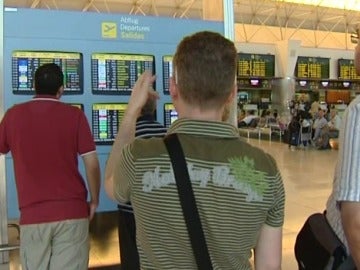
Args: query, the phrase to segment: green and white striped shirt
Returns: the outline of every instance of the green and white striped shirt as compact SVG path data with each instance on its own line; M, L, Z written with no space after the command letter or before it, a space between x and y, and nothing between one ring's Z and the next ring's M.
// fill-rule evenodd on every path
M209 251L214 269L251 269L249 260L252 256L251 251L256 245L259 231L263 224L275 227L282 226L284 218L284 204L285 196L282 180L274 159L260 149L252 146L239 137L237 128L227 123L179 119L169 128L168 133L177 133L185 154L190 177ZM197 269L183 216L173 172L168 154L162 139L152 138L150 139L137 139L131 144L126 146L121 153L122 158L115 171L115 196L119 202L131 201L134 211L136 223L137 242L142 269Z
M360 172L359 168L360 160L360 154L359 150L360 146L360 96L357 96L348 106L343 116L343 125L340 130L339 139L339 153L334 175L333 189L327 203L327 211L326 215L329 222L335 232L347 249L349 251L348 243L343 228L339 203L343 201L352 202L360 202Z

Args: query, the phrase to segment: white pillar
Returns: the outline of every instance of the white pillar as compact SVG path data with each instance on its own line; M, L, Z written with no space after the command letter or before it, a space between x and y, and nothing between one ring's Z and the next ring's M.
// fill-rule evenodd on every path
M8 244L8 236L7 227L8 223L7 210L6 185L5 172L5 158L2 154L0 157L0 245L4 245ZM0 0L0 60L0 120L2 119L4 112L4 83L3 85L4 80L3 59L4 32L3 29L4 21L3 17L4 13L4 1ZM8 262L9 258L8 256L8 252L0 252L0 264Z

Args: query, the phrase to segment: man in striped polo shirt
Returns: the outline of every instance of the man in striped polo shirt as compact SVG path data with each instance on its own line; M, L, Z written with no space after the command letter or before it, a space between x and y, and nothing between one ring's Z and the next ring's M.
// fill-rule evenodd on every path
M118 201L119 216L118 223L118 234L120 247L121 267L122 270L135 270L140 269L138 252L136 245L136 239L135 222L132 205L127 202L123 203ZM164 137L166 133L166 128L162 124L155 120L156 103L156 99L152 98L149 98L141 110L141 114L136 121L135 138L142 138L146 139L154 137Z
M360 96L357 96L347 107L343 116L343 124L339 136L339 150L337 164L335 169L333 185L333 190L327 202L327 211L326 216L331 226L339 238L345 245L348 253L352 256L354 262L357 269L360 269L360 236L359 232L360 224L360 172L359 168L360 158L359 152L360 146L360 134L359 130L360 124ZM359 42L355 48L354 62L357 74L360 74L360 46Z
M213 269L251 269L250 259L254 250L254 263L257 270L277 270L281 268L282 228L284 217L284 189L282 179L273 158L269 155L239 138L237 127L222 121L224 109L233 101L237 91L236 80L236 66L237 52L233 43L217 33L204 31L184 38L178 46L173 60L174 72L170 84L170 94L179 117L168 130L168 134L177 133L185 154L189 174L212 263ZM128 107L119 129L119 133L111 151L105 172L105 188L109 197L117 201L131 201L135 214L137 246L140 258L141 269L197 269L182 211L170 159L162 139L154 138L144 140L134 139L136 119L149 96L156 97L156 93L150 87L155 78L148 71L141 75L132 91Z

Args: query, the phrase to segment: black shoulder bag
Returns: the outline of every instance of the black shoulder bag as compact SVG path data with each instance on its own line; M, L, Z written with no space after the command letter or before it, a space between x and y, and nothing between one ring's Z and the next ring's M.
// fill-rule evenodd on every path
M345 246L343 244L337 236L328 222L325 213L314 213L308 217L296 238L295 247L294 246L295 256L300 270L354 270L355 266L351 257L347 255Z
M183 151L180 143L177 134L170 134L164 138L164 142L168 151L174 172L176 183L184 217L197 265L199 270L209 270L213 269L204 234L202 227L191 184Z

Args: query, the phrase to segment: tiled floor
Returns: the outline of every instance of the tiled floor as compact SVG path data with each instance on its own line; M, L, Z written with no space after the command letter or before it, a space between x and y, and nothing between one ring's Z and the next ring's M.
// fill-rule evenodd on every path
M293 248L296 235L307 216L313 212L323 210L328 196L331 190L332 180L337 154L337 150L324 150L320 151L312 149L302 150L290 150L287 145L273 140L272 142L254 139L250 139L249 142L260 147L274 156L281 171L284 181L286 193L286 206L285 221L283 233L283 270L296 270L297 267L293 252ZM119 253L116 224L117 219L114 215L110 219L104 218L104 214L99 214L94 221L91 227L92 237L90 255L90 266L110 265L119 263ZM0 265L0 270L10 269L11 270L16 270L20 269L18 262L18 252L16 251L10 253L10 265ZM13 232L10 241L17 241Z

